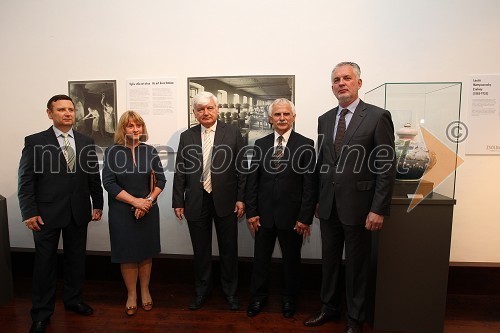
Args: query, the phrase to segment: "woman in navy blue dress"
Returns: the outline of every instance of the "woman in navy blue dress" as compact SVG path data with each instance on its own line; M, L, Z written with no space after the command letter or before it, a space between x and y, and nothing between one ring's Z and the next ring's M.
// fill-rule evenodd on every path
M121 271L128 293L126 305L126 313L130 316L135 314L137 310L137 279L140 283L142 308L147 311L152 310L153 304L149 289L149 285L153 256L157 255L160 251L159 209L155 203L158 196L162 191L166 182L161 162L155 148L144 143L147 138L147 130L144 121L140 115L133 111L127 111L120 118L115 135L115 144L107 148L105 154L103 173L103 185L108 194L109 216L109 228L111 248L111 262L120 263ZM156 178L156 184L151 187L151 175L153 171Z

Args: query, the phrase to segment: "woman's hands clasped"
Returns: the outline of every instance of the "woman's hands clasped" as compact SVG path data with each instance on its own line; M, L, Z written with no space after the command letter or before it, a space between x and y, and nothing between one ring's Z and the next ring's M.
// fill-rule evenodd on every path
M148 213L153 204L153 200L149 198L143 199L145 198L136 198L133 202L132 204L135 209L134 214L135 218L138 219L142 218L144 215Z

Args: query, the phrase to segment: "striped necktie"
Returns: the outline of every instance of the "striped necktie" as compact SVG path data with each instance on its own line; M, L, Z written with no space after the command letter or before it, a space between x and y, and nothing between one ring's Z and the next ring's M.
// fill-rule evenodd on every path
M74 171L75 163L75 153L73 148L72 148L68 138L68 133L62 133L64 145L63 148L63 153L65 157L69 171L72 172Z
M202 177L203 187L207 193L212 193L211 176L211 158L213 145L212 142L211 134L209 129L204 130L203 153L203 170Z
M280 159L283 155L283 143L282 145L283 140L283 136L280 135L277 139L278 142L273 155L273 159L272 162L274 167L277 168L280 166Z

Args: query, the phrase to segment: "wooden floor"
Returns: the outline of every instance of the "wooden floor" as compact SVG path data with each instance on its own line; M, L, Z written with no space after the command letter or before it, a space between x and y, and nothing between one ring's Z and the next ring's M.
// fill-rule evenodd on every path
M215 289L203 308L192 312L187 307L193 294L193 287L189 284L163 284L155 282L151 290L154 300L154 309L148 313L140 309L134 317L127 317L124 312L125 292L121 281L94 281L86 281L84 299L96 310L91 317L82 317L64 310L60 295L61 286L58 287L58 295L55 312L47 328L47 333L80 332L239 332L342 332L345 325L344 321L337 323L329 323L317 328L308 328L303 325L303 320L318 309L319 303L317 291L303 292L298 302L299 310L293 319L282 318L279 291L274 291L262 313L253 318L247 318L245 311L249 298L246 290L239 291L242 307L240 311L229 311L219 288ZM500 296L468 295L448 295L444 333L500 333ZM31 321L29 314L31 282L29 278L15 278L15 299L0 308L0 332L28 332ZM376 332L369 325L365 325L363 333Z

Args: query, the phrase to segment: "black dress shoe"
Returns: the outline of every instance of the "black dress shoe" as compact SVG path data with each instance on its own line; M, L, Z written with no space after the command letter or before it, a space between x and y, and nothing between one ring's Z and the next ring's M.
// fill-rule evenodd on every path
M262 307L265 303L265 301L261 301L253 300L249 305L247 309L247 316L249 317L253 317L260 313L262 309Z
M347 326L344 331L344 333L361 333L361 326Z
M295 303L290 301L287 301L283 303L283 316L286 318L292 318L296 311Z
M65 305L65 309L68 310L72 311L80 315L87 316L91 315L93 313L93 309L88 305L82 302L80 302L82 303Z
M48 322L49 321L33 321L29 332L32 333L44 333L45 331L46 326Z
M230 309L234 311L239 310L240 306L239 305L239 301L238 297L234 296L227 296L226 299Z
M204 303L206 299L206 297L205 296L197 295L192 300L188 308L191 310L197 310L201 308Z
M340 318L340 311L336 311L330 312L321 311L316 314L305 321L304 320L304 325L308 327L320 326L327 322L332 321L338 321Z

